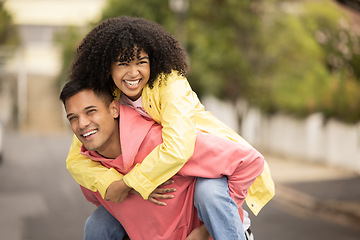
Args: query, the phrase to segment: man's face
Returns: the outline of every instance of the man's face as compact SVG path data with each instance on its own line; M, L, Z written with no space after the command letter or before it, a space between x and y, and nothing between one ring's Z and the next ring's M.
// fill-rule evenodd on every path
M136 56L133 61L129 62L124 62L116 61L112 64L111 68L111 72L112 78L116 86L128 97L133 100L137 100L141 96L142 90L148 81L150 76L150 61L147 53L142 50L138 59Z
M65 100L65 105L66 113L72 129L76 136L83 144L88 151L96 151L104 156L111 148L119 142L119 138L117 125L118 123L116 119L119 115L118 106L116 101L113 101L108 107L103 99L99 97L91 90L84 90Z

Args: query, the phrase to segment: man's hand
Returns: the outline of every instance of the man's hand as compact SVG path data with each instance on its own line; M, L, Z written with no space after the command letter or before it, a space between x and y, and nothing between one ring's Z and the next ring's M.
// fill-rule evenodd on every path
M128 187L123 180L119 180L111 183L108 187L105 194L105 200L108 201L115 203L120 203L124 201L132 188Z
M162 202L157 199L169 199L174 198L174 195L168 194L169 193L175 192L177 190L174 188L164 188L164 186L172 184L175 181L171 180L169 180L165 182L157 188L149 195L148 200L153 203L159 205L164 206L168 205L164 202Z
M209 240L211 236L208 232L205 226L205 224L203 224L201 225L195 229L187 236L186 240Z

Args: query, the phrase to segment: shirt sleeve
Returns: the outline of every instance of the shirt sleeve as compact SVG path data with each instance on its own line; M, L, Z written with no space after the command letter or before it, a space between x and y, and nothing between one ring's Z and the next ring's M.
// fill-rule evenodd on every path
M104 166L100 163L92 160L86 156L85 156L80 153L81 145L82 145L75 135L74 135L70 149L69 153L66 160L66 165L68 170L75 180L82 186L94 192L98 191L104 199L105 195L108 186L114 181L121 180L124 176L112 168L108 168Z
M144 159L142 163L135 166L129 173L125 175L123 179L128 186L133 188L141 194L144 199L147 199L150 193L158 186L170 178L178 172L193 154L197 132L194 119L195 107L194 103L199 100L193 92L186 78L176 75L175 79L172 79L162 84L158 105L161 117L162 133L163 143L158 146Z

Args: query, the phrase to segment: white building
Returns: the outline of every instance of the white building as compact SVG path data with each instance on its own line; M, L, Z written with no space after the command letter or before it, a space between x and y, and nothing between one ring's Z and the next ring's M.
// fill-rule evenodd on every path
M104 0L5 0L5 8L11 13L13 20L19 31L21 42L21 47L15 50L11 50L12 60L8 61L5 69L7 80L12 82L5 83L4 91L0 100L0 105L2 109L7 109L8 114L2 114L2 121L7 125L17 118L19 129L37 132L49 132L61 130L63 128L62 117L62 106L58 99L59 92L55 85L55 81L61 67L61 52L54 39L57 34L69 26L75 26L81 28L87 27L88 23L95 20L99 17L105 2ZM12 112L16 112L15 116Z

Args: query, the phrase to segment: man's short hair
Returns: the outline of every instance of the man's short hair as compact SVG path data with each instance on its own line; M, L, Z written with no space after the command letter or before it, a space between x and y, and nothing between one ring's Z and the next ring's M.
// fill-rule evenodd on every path
M111 105L110 104L114 99L113 91L110 87L108 88L97 88L90 86L90 85L83 82L74 80L69 80L64 86L60 94L60 99L63 103L65 107L65 101L80 92L84 90L92 90L96 95L102 99L103 99L107 106Z

